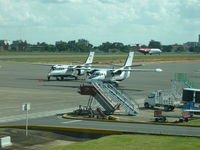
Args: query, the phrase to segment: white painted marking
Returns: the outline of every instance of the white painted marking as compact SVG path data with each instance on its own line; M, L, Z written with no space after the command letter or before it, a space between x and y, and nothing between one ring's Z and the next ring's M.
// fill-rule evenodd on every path
M67 113L67 112L71 112L76 109L78 108L69 108L67 109L57 110L53 111L49 111L34 113L30 113L29 116L30 119L39 118L51 116L55 116L56 114ZM0 123L11 122L16 121L23 120L27 117L26 116L25 114L21 115L14 115L6 117L0 117Z
M81 122L83 120L71 120L73 121L61 122L62 123L66 124L70 123Z

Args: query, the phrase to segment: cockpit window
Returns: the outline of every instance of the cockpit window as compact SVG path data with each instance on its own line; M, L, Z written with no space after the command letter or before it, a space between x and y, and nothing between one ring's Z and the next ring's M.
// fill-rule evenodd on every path
M156 94L152 93L147 97L150 98L154 98L156 96L154 95Z
M105 75L103 73L99 72L95 72L89 77L89 79L96 78L94 77Z
M64 68L56 68L53 70L64 70Z

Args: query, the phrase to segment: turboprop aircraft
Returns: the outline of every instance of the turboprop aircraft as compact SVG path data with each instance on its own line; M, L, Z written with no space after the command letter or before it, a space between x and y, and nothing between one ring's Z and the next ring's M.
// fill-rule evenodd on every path
M144 54L144 55L148 54L152 55L153 54L160 54L162 51L160 49L156 48L141 48L139 44L136 44L136 47L137 51L138 51Z
M161 69L132 69L131 67L133 66L132 63L134 55L134 52L132 51L130 51L124 65L120 68L116 69L106 69L100 68L95 69L93 68L88 72L90 75L86 80L86 82L91 82L96 80L104 82L108 82L113 84L117 86L119 82L124 80L127 79L130 75L130 73L131 71L136 72L160 72L163 70Z
M51 70L49 72L47 76L47 77L49 81L51 77L56 77L57 80L59 80L59 76L61 80L64 80L64 77L74 77L76 81L78 78L78 76L81 76L85 74L86 72L86 68L88 71L91 67L91 63L92 64L95 52L90 52L88 56L88 58L87 58L85 63L80 65L64 65L56 64L52 65Z

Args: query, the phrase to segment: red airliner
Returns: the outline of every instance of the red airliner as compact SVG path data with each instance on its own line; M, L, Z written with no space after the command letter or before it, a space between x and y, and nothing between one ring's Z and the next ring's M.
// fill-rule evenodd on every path
M160 49L154 48L141 48L139 44L136 44L136 47L137 51L138 51L144 54L144 55L148 54L152 55L153 54L160 54L162 51Z

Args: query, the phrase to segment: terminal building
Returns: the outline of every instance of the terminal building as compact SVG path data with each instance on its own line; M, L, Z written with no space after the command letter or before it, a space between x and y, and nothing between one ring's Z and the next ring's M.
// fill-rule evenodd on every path
M193 47L200 46L200 33L198 36L198 42L187 42L183 44L183 45L187 47L191 47L192 46Z

